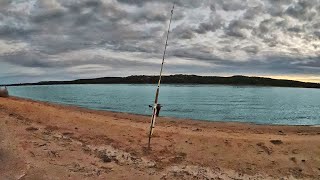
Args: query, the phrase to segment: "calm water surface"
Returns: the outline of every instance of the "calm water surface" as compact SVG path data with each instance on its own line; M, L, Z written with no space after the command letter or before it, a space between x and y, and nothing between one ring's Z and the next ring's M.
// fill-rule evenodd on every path
M166 116L214 121L226 121L249 122L260 124L278 124L301 125L320 125L320 89L287 88L269 87L247 87L207 85L164 85L161 87L159 100L163 107L159 115ZM123 84L117 85L113 84L111 85L70 85L36 86L9 87L9 92L14 96L22 97L31 99L78 106L93 109L132 113L150 115L152 110L147 106L154 101L155 85L133 85Z

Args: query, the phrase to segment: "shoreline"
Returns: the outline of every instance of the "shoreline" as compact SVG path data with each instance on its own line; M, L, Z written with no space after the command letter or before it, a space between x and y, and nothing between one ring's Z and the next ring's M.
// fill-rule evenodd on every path
M148 116L92 110L80 107L56 104L14 97L9 98L0 98L0 176L9 179L50 179L54 177L58 179L191 179L197 177L201 179L294 179L320 179L320 127L298 126L260 125L246 123L214 122L163 117L158 117L151 145L152 150L147 150L148 129L151 118Z
M161 85L166 85L185 86L189 86L187 85L194 86L210 86L208 85L215 86L222 86L241 87L261 88L265 87L266 88L285 88L304 89L308 89L319 90L320 88L316 87L288 86L281 86L261 85L251 85L231 84L206 84L186 83L164 83ZM42 86L59 86L78 85L147 85L154 86L158 84L156 83L100 83L94 84L96 83L72 84L34 84L30 83L32 84L20 85L10 85L12 84L6 85L0 85L0 86L15 87L23 87Z
M162 118L169 119L177 121L193 121L198 122L213 123L217 123L236 124L250 125L261 126L281 126L288 127L286 126L299 127L320 127L320 124L310 125L299 125L279 124L267 124L251 122L232 121L212 120L206 120L187 118L182 118L170 116L159 116ZM20 97L16 96L10 96L11 99L22 100L33 102L42 103L49 105L63 106L67 108L77 108L83 111L94 111L110 113L118 114L131 115L147 117L151 117L151 112L150 110L150 115L140 114L127 112L113 111L97 109L93 109L85 107L78 106L73 104L66 104L53 102L47 101L36 100L29 98Z
M275 79L263 77L253 77L249 76L237 75L227 77L215 76L209 76L189 75L178 74L174 75L169 75L163 76L163 84L213 84L236 85L247 85L264 86L287 87L293 87L316 88L320 88L320 83L304 82L295 80ZM158 76L138 75L131 75L133 76L121 77L104 77L89 79L80 79L68 81L46 81L35 83L9 84L7 85L13 85L17 86L26 85L43 85L74 84L155 84L158 80Z

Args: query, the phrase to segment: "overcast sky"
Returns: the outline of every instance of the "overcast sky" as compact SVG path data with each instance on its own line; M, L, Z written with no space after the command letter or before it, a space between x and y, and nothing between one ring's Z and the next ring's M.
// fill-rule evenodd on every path
M165 36L173 0L0 0L0 84L7 83L30 82L46 80L64 80L107 76L148 75L156 75L159 71L164 44ZM211 75L236 75L267 76L320 82L320 0L177 0L169 42L167 57L164 70L165 74L188 74Z

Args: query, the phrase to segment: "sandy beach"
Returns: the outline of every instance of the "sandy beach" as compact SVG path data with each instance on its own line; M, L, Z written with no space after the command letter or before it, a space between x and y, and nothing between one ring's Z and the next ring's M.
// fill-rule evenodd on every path
M149 125L150 117L146 116L91 110L76 107L59 105L11 97L12 98L0 98L0 179L123 179L281 179L320 179L320 127L302 126L274 126L239 123L228 123L185 120L163 117L158 118L157 121L151 150L147 150L147 133Z

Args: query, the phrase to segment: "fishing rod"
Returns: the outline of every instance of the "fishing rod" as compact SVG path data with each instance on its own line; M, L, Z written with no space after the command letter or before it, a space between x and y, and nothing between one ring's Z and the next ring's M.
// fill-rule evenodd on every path
M168 41L170 30L173 14L174 9L175 5L175 3L174 2L172 8L171 12L171 16L170 19L167 33L165 46L164 49L162 61L159 78L158 84L156 92L155 98L152 115L151 120L149 134L148 147L150 150L150 145L153 132L153 130L155 126L156 115L157 113L158 99L160 87L162 76L163 69L165 58L167 48L168 44Z

